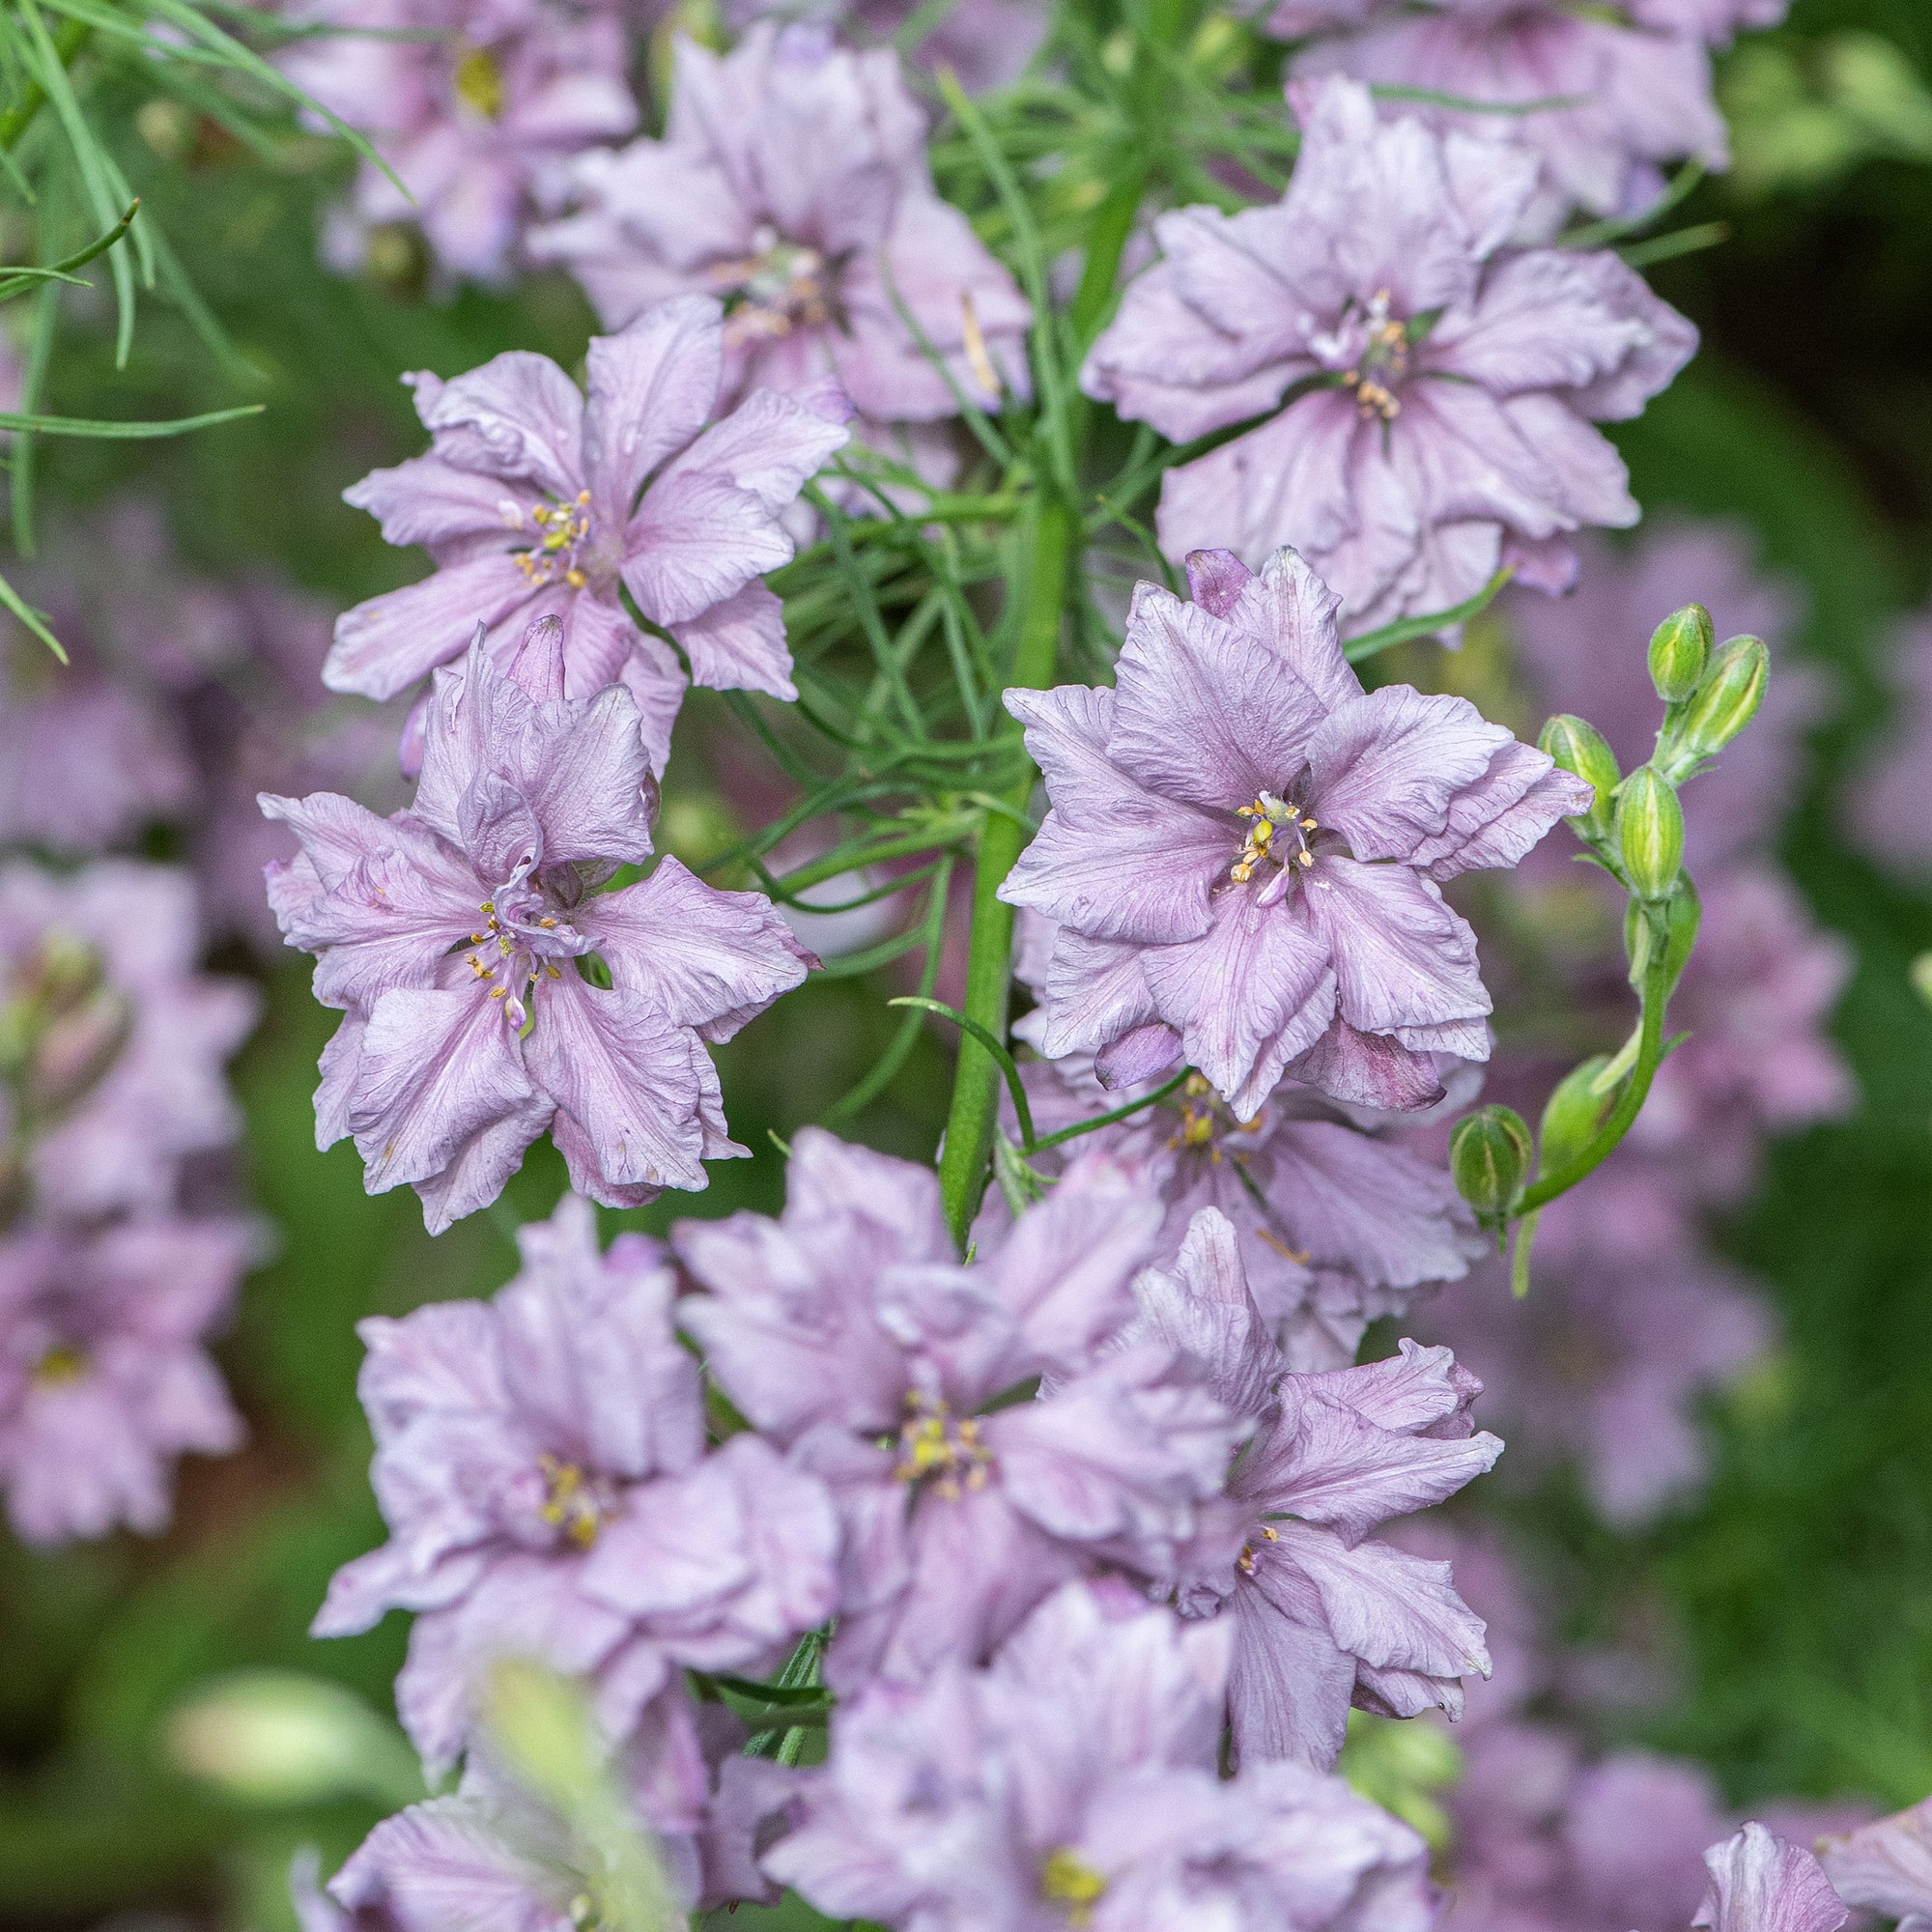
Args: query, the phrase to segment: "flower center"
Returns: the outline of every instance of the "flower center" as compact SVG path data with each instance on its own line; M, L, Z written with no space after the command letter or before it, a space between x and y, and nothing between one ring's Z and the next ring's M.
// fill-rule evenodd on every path
M1283 868L1312 867L1315 859L1306 836L1317 829L1317 821L1298 805L1263 790L1253 804L1238 809L1236 815L1250 822L1242 849L1230 870L1230 879L1238 884L1248 883L1264 861L1270 860Z
M784 338L796 329L821 327L833 321L832 267L818 249L782 241L772 228L763 227L753 236L753 254L714 263L709 271L710 284L726 302L725 340L732 345Z
M559 1529L567 1539L581 1548L588 1549L595 1542L603 1523L613 1512L603 1492L604 1486L586 1475L580 1465L547 1453L540 1457L539 1465L545 1484L546 1498L538 1512L544 1521Z
M975 1417L953 1418L946 1401L912 1390L905 1399L909 1413L900 1430L895 1478L911 1486L929 1481L943 1500L958 1500L963 1491L984 1488L993 1461L992 1453L980 1439L980 1425Z
M1262 1128L1264 1116L1259 1112L1248 1121L1235 1121L1231 1111L1215 1097L1211 1085L1200 1072L1190 1072L1180 1090L1178 1125L1167 1143L1171 1151L1204 1152L1211 1163L1218 1164L1223 1160L1223 1137L1231 1132L1253 1136ZM1236 1150L1232 1157L1237 1162L1246 1161L1246 1152Z
M1361 414L1392 421L1402 408L1396 389L1409 373L1411 341L1407 324L1390 313L1391 292L1381 289L1365 307L1351 307L1335 330L1310 338L1310 348L1336 372L1341 385L1354 392Z
M72 1384L86 1375L90 1366L89 1357L83 1350L71 1343L60 1343L51 1347L43 1353L32 1374L33 1382L40 1387L59 1387Z
M1052 1851L1042 1864L1039 1883L1042 1898L1061 1908L1070 1925L1079 1928L1091 1923L1094 1907L1107 1890L1107 1880L1086 1863L1072 1848L1063 1846Z
M490 999L504 1002L508 1020L520 1031L528 1015L525 997L540 978L560 979L561 973L553 956L574 956L580 948L576 931L549 911L544 895L521 881L503 887L495 897L479 904L485 924L469 936L471 950L464 956L477 980L491 982Z
M1256 1561L1253 1544L1245 1544L1236 1561L1236 1568L1242 1575L1250 1577L1255 1575ZM1258 1535L1267 1543L1279 1542L1279 1533L1269 1525L1260 1525Z
M582 555L591 529L590 492L584 489L569 503L545 502L533 506L528 514L538 532L538 542L533 549L514 553L518 567L534 585L561 581L574 589L584 589L588 581Z
M502 71L494 56L484 47L469 47L463 51L455 64L452 80L455 93L462 103L482 119L494 122L500 118L504 104L505 89Z

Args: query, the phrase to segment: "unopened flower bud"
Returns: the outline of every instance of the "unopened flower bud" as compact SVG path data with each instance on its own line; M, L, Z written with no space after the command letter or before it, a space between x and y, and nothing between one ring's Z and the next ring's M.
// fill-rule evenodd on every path
M1685 832L1682 809L1673 786L1650 765L1640 766L1623 781L1618 793L1615 819L1617 841L1626 874L1634 892L1645 900L1660 901L1667 897L1682 867Z
M1557 1173L1583 1152L1595 1137L1611 1103L1611 1091L1599 1088L1599 1078L1609 1064L1607 1056L1598 1055L1581 1063L1559 1083L1547 1101L1542 1118L1539 1140L1544 1173Z
M1684 715L1678 737L1685 752L1696 759L1712 756L1734 739L1748 724L1762 700L1768 676L1768 653L1762 640L1750 636L1729 639L1718 652Z
M1714 644L1714 625L1708 610L1692 602L1666 617L1654 631L1648 649L1649 671L1658 694L1666 703L1677 703L1690 697L1697 688Z
M38 1115L54 1118L74 1106L103 1078L118 1059L129 1037L133 1015L128 1000L110 987L99 986L84 1004L68 1008L45 1025L35 1041L24 1069L24 1093L30 1108Z
M1455 1124L1450 1143L1450 1169L1456 1187L1483 1220L1493 1220L1505 1212L1520 1193L1534 1158L1534 1147L1526 1124L1513 1109L1492 1103L1464 1117Z
M1584 824L1600 837L1608 834L1613 812L1613 795L1621 777L1614 753L1600 732L1583 718L1562 713L1548 720L1539 738L1539 747L1560 768L1593 786L1595 796L1587 813L1581 815Z

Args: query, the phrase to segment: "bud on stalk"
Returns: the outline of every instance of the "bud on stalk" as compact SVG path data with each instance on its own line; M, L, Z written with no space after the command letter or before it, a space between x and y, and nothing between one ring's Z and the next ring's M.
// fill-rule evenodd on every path
M1600 1078L1609 1064L1607 1056L1596 1055L1580 1064L1559 1083L1547 1101L1541 1121L1540 1143L1545 1173L1558 1172L1583 1152L1593 1141L1612 1102L1612 1088L1602 1084Z
M1694 602L1680 609L1661 623L1653 634L1648 650L1649 670L1656 691L1666 703L1674 704L1689 698L1696 691L1714 643L1714 626L1709 611Z
M1633 890L1646 901L1661 901L1667 897L1682 867L1685 832L1682 809L1673 786L1647 763L1623 780L1617 798L1615 820L1617 841L1624 868Z
M1450 1143L1450 1170L1457 1188L1483 1221L1493 1222L1505 1213L1520 1192L1533 1161L1534 1149L1528 1128L1520 1115L1508 1107L1491 1104L1464 1117L1455 1124Z
M1548 720L1539 738L1539 747L1560 768L1594 787L1594 799L1588 811L1580 816L1580 823L1598 838L1606 837L1611 827L1614 793L1621 776L1614 754L1605 739L1586 720L1571 714L1559 714Z
M1679 744L1690 757L1701 759L1715 754L1741 733L1760 706L1768 676L1768 654L1763 641L1750 636L1729 639L1719 652L1689 704L1678 732Z

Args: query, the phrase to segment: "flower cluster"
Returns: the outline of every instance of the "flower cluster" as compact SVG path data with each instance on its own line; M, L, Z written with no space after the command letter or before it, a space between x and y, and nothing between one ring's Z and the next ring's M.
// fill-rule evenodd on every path
M1458 1491L1501 1450L1468 1417L1478 1385L1439 1349L1322 1375L1290 1373L1247 1291L1231 1224L1204 1209L1170 1270L1146 1270L1162 1216L1116 1160L1090 1154L972 1263L955 1261L932 1173L806 1129L794 1143L784 1215L679 1223L671 1248L700 1293L681 1297L666 1252L628 1234L600 1255L589 1207L576 1199L523 1235L524 1271L490 1303L445 1302L366 1324L361 1394L378 1439L374 1480L391 1540L339 1573L316 1624L323 1634L364 1630L393 1605L416 1612L397 1705L433 1776L468 1757L465 1791L385 1825L332 1884L343 1908L382 1907L407 1926L424 1861L460 1837L499 1879L514 1868L477 1703L493 1663L521 1653L583 1678L624 1788L664 1839L686 1897L709 1903L790 1883L822 1910L913 1923L966 1922L989 1905L1016 1926L1085 1900L1101 1923L1150 1898L1213 1896L1249 1918L1284 1884L1308 1922L1425 1928L1434 1913L1422 1841L1329 1776L1350 1703L1402 1713L1460 1704L1460 1677L1489 1668L1480 1623L1455 1594L1448 1569L1373 1538L1377 1525ZM826 1764L791 1776L753 1755L716 1700L720 1674L765 1672L829 1619L822 1679L838 1700ZM699 1361L676 1341L673 1321L703 1350L704 1376L750 1430L709 1436ZM1226 1784L1214 1773L1229 1725L1241 1774Z
M14 1531L35 1544L103 1535L119 1522L152 1533L167 1524L172 1464L185 1452L222 1454L239 1446L242 1426L203 1346L225 1313L258 1242L254 1225L238 1214L190 1209L210 1192L195 1171L233 1141L241 1125L222 1066L255 1022L252 991L196 971L201 939L192 880L176 869L105 858L65 877L18 858L0 865L0 1486Z
M1081 374L1086 391L1179 442L1264 415L1268 420L1165 474L1159 512L1160 543L1171 557L1222 545L1255 567L1282 544L1299 549L1339 595L1351 633L1412 614L1444 612L1475 596L1501 565L1545 589L1567 589L1577 570L1568 536L1585 526L1627 526L1638 518L1620 458L1592 423L1634 416L1691 355L1696 332L1614 254L1509 245L1537 186L1535 158L1518 146L1434 133L1416 119L1380 123L1366 87L1339 78L1293 94L1303 125L1301 156L1282 202L1227 215L1208 207L1171 211L1153 223L1163 258L1133 282Z

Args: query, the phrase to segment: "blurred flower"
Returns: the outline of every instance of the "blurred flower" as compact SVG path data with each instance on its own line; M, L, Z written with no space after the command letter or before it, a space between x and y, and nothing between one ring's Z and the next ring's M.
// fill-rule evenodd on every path
M1252 1118L1286 1073L1349 1102L1417 1109L1442 1095L1432 1054L1487 1059L1490 1000L1477 969L1474 933L1444 901L1438 882L1475 867L1513 866L1588 790L1461 699L1392 685L1365 695L1335 639L1336 598L1293 552L1280 551L1257 579L1225 551L1190 556L1191 606L1145 582L1138 588L1113 690L1075 686L1006 694L1045 779L1053 809L1000 893L1058 923L1036 1043L1048 1057L1092 1050L1102 1082L1128 1085L1183 1059L1203 1073L1241 1119Z
M1542 178L1534 202L1511 214L1523 232L1548 235L1574 206L1599 217L1639 213L1656 203L1664 189L1662 164L1689 158L1719 171L1729 163L1724 122L1713 98L1710 47L1726 45L1737 27L1774 24L1789 0L1639 0L1624 10L1577 9L1556 0L1433 0L1419 9L1392 0L1277 0L1267 29L1281 39L1319 36L1292 61L1297 73L1344 72L1381 88L1412 88L1481 104L1473 109L1398 99L1392 108L1492 144L1525 146L1540 163Z
M1899 1921L1899 1932L1924 1932L1932 1918L1932 1799L1838 1837L1821 1842L1819 1853L1821 1864L1844 1903Z
M969 94L1007 86L1020 77L1045 40L1049 11L1043 0L955 0L904 51L916 67L936 73L951 71ZM838 31L860 45L892 42L895 44L923 9L916 0L727 0L725 14L735 26L746 26L761 18L798 22Z
M781 519L804 484L845 440L846 405L831 384L802 385L793 397L759 389L714 422L727 325L716 299L693 296L656 305L618 334L590 342L587 399L552 360L514 351L447 383L423 372L408 378L433 443L429 454L368 475L345 498L378 516L389 543L425 545L439 568L428 580L364 602L341 616L325 676L333 688L387 698L464 651L480 623L492 658L506 660L534 617L553 616L562 625L562 691L582 699L615 682L630 690L653 768L663 769L685 678L674 652L631 619L622 593L679 644L697 682L794 696L781 606L760 578L794 554Z
M1289 1763L1255 1764L1231 1782L1214 1775L1226 1653L1213 1627L1179 1627L1165 1610L1137 1611L1088 1586L1072 1583L1044 1604L983 1672L946 1662L916 1686L872 1685L834 1717L829 1760L808 1782L801 1823L765 1857L766 1867L822 1912L946 1932L997 1925L1007 1932L1054 1932L1070 1922L1096 1932L1206 1922L1242 1932L1282 1925L1424 1932L1436 1916L1422 1839L1337 1780Z
M262 801L302 839L302 857L269 868L270 897L291 944L317 954L316 998L347 1015L323 1058L316 1124L321 1146L354 1135L371 1192L414 1184L433 1233L494 1200L534 1138L551 1130L578 1189L610 1206L637 1206L668 1187L703 1188L703 1160L744 1153L726 1133L716 1073L703 1043L726 1039L805 976L810 961L762 895L715 891L667 855L643 882L598 895L619 864L644 861L657 798L629 692L614 685L588 698L564 697L563 647L556 618L535 622L506 675L488 657L480 633L464 667L438 671L414 805L384 820L335 794ZM586 979L582 963L594 952L603 974Z
M260 998L247 983L198 973L201 939L192 881L179 869L108 859L63 876L19 860L0 867L0 1079L11 1160L21 1164L37 1212L77 1222L126 1210L166 1212L178 1204L182 1160L233 1143L242 1123L224 1076L224 1065L255 1024Z
M1890 722L1868 753L1848 797L1852 824L1861 841L1883 861L1913 875L1932 874L1932 818L1924 805L1925 777L1932 768L1932 614L1922 614L1894 630L1888 671L1893 704Z
M601 1256L588 1204L568 1197L550 1222L522 1229L523 1271L492 1301L435 1302L399 1321L369 1319L358 1329L369 1349L358 1388L378 1442L372 1479L392 1537L337 1573L314 1628L323 1636L364 1631L395 1605L418 1612L396 1690L398 1712L433 1778L449 1769L470 1738L482 1672L498 1659L523 1655L596 1680L596 1713L607 1735L620 1742L636 1734L654 1699L683 1700L677 1665L719 1670L770 1667L832 1608L838 1527L826 1492L755 1436L740 1435L707 1457L696 1364L670 1330L675 1280L655 1244L625 1235Z
M1001 385L1026 395L1028 305L960 212L935 195L926 166L924 118L890 49L859 53L835 48L822 29L761 22L726 56L680 40L666 137L583 156L574 169L579 211L531 238L535 253L571 269L608 327L620 327L666 296L696 290L724 300L724 396L730 400L756 384L796 394L834 375L865 419L930 421L958 413L957 390L981 407L998 407Z
M1199 1074L1168 1099L1082 1141L1135 1174L1167 1209L1154 1259L1171 1264L1197 1211L1212 1206L1235 1229L1248 1286L1287 1367L1300 1371L1340 1368L1351 1363L1369 1321L1405 1313L1419 1287L1461 1275L1487 1245L1445 1173L1404 1145L1357 1123L1306 1090L1279 1088L1253 1118L1240 1122ZM1021 1069L1037 1133L1047 1134L1134 1100L1151 1086L1109 1093L1098 1084L1089 1056L1074 1053L1055 1062L1031 1062ZM1054 1149L1030 1161L1041 1173L1059 1174L1068 1156ZM993 1193L981 1218L996 1226L1005 1204Z
M1489 1673L1482 1623L1456 1593L1448 1564L1426 1560L1368 1535L1384 1521L1445 1500L1492 1464L1504 1446L1494 1435L1474 1434L1469 1410L1482 1386L1444 1350L1403 1342L1397 1357L1317 1375L1289 1374L1245 1284L1233 1225L1213 1208L1195 1216L1171 1270L1148 1269L1134 1284L1142 1317L1132 1334L1160 1340L1201 1363L1214 1395L1256 1429L1230 1473L1227 1493L1243 1543L1231 1563L1218 1525L1204 1562L1184 1551L1178 1566L1178 1603L1184 1617L1229 1616L1236 1627L1228 1693L1235 1753L1240 1763L1287 1757L1326 1770L1342 1750L1350 1703L1393 1717L1412 1717L1434 1706L1461 1715L1463 1676Z
M1301 152L1284 200L1226 216L1212 208L1180 209L1155 218L1164 259L1133 281L1081 373L1086 391L1179 443L1271 412L1271 419L1166 474L1157 521L1162 548L1173 557L1218 543L1255 566L1279 545L1294 545L1339 594L1350 634L1464 603L1505 563L1539 589L1563 590L1576 577L1568 536L1586 525L1629 526L1638 519L1621 459L1592 422L1634 417L1693 354L1697 332L1612 253L1504 246L1535 188L1535 161L1523 149L1434 132L1414 118L1381 124L1366 87L1337 78L1292 94L1303 127Z
M516 270L521 230L540 208L554 207L562 166L575 153L634 130L639 116L626 80L629 50L619 13L611 5L551 4L551 0L297 0L287 17L309 33L276 56L289 79L369 139L397 179L362 161L348 209L337 213L327 246L336 266L347 270L362 266L370 251L372 229L405 222L420 229L439 275L506 286Z
M1110 1346L1133 1312L1128 1278L1147 1256L1161 1212L1108 1162L1075 1168L990 1256L965 1266L954 1261L933 1172L805 1129L793 1140L784 1216L681 1222L671 1236L680 1259L702 1290L681 1312L718 1385L752 1424L832 1485L846 1528L837 1633L826 1660L826 1681L846 1692L872 1675L917 1682L947 1659L980 1662L1059 1583L1103 1561L1158 1576L1199 1528L1200 1506L1218 1492L1233 1445L1246 1433L1163 1345ZM1006 1400L1039 1381L1037 1400Z
M0 1477L12 1527L25 1541L43 1545L103 1535L119 1522L152 1535L168 1525L173 1463L183 1453L226 1454L240 1446L244 1430L203 1343L227 1310L255 1245L256 1232L248 1222L160 1218L129 1222L91 1234L39 1226L0 1237Z
M1544 1211L1536 1238L1534 1284L1526 1300L1515 1300L1495 1265L1482 1266L1432 1301L1418 1326L1447 1342L1482 1377L1492 1410L1512 1445L1511 1466L1520 1474L1538 1473L1566 1453L1577 1461L1586 1492L1608 1521L1631 1525L1651 1518L1702 1477L1707 1457L1692 1413L1694 1401L1760 1356L1772 1338L1771 1319L1748 1280L1705 1252L1681 1207L1665 1162L1654 1163L1625 1151Z

